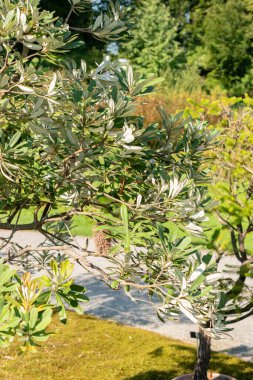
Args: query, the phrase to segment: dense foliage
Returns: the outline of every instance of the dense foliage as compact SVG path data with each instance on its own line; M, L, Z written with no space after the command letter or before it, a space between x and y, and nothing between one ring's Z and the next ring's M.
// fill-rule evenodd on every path
M214 80L221 85L229 92L234 92L239 94L252 89L252 39L253 37L251 29L253 20L253 14L248 9L245 1L229 0L223 4L219 2L215 2L208 10L203 24L204 28L204 35L202 41L203 68L208 74L208 80Z
M79 44L70 30L78 31L79 29L57 19L52 12L39 10L39 0L15 1L4 0L0 6L0 41L2 48L0 55L1 116L2 124L0 144L0 193L1 217L0 228L10 230L8 235L1 235L1 250L3 257L1 281L7 286L1 288L1 307L4 322L8 319L1 334L3 346L17 334L28 348L47 337L46 328L50 322L52 309L58 310L61 321L66 322L65 305L80 311L79 301L86 300L84 289L73 284L71 277L73 266L66 257L77 263L115 289L123 288L131 298L133 289L147 291L161 319L182 312L213 335L222 330L222 317L219 313L220 294L215 290L215 265L210 254L203 255L191 245L191 240L187 233L202 234L201 222L205 220L204 207L207 200L205 192L206 172L202 165L205 160L204 152L210 148L215 133L208 131L204 123L189 118L183 119L181 114L169 116L160 108L161 123L143 127L143 117L136 116L135 105L137 97L151 91L155 78L134 74L131 66L114 63L107 58L91 71L87 70L84 60L78 67L75 62L62 59L61 68L53 73L46 63L56 61L56 57ZM101 228L106 230L112 241L111 250L102 253L109 264L107 271L93 263L92 256L102 254L90 252L79 244L71 234L71 221L74 214L90 215ZM121 18L120 8L111 4L110 15L100 14L86 32L103 40L119 38L126 27ZM17 230L35 229L45 237L39 247L27 245L21 246L12 239ZM33 222L24 224L19 222L22 209L34 209ZM44 269L49 274L33 280L26 271ZM71 12L79 12L87 2L71 1ZM175 224L184 230L184 238L178 238L170 231ZM4 263L15 265L19 270L18 274Z
M253 203L253 166L252 144L253 134L252 114L253 100L247 96L243 98L224 98L214 101L203 101L194 105L191 112L202 113L205 118L212 118L216 126L220 131L219 142L212 154L210 167L214 175L210 191L216 203L214 210L219 221L211 233L207 234L207 247L215 252L217 256L217 262L221 262L226 254L233 254L234 260L225 268L227 280L223 279L220 283L220 288L223 293L222 307L226 316L226 324L231 324L253 315L253 292L251 279L253 275L252 267L253 259L252 241L253 235L253 221L252 217Z

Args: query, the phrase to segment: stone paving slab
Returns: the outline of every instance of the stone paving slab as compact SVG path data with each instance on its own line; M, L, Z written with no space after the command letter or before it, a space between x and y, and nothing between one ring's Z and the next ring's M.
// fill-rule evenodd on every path
M164 324L158 320L154 308L144 299L141 293L136 292L134 296L142 301L133 302L125 295L124 291L119 291L113 290L102 283L87 273L84 272L82 268L77 265L75 265L74 276L77 282L83 285L87 288L87 296L91 299L85 306L85 311L100 318L111 320L116 322L141 328L190 343L195 343L195 340L190 338L190 331L197 331L197 327L193 323L181 315L177 321L169 321ZM214 351L225 352L245 360L253 361L253 316L233 325L234 329L230 334L231 338L221 339L223 340L212 341L212 347ZM41 243L44 238L40 233L33 231L19 231L14 235L14 240L23 245L37 245ZM88 239L88 250L94 250L94 243L92 239ZM82 237L77 239L81 246L85 246L87 239ZM8 236L9 231L0 230L0 236ZM100 265L103 260L102 258L95 258ZM233 265L233 258L228 258L228 263Z

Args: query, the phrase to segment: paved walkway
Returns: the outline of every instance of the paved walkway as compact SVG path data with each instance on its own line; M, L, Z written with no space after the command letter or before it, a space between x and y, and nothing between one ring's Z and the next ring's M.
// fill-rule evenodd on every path
M74 273L77 282L84 285L87 289L87 294L91 301L85 305L86 312L101 318L107 319L124 324L138 327L159 333L163 335L172 337L186 342L195 343L195 340L190 338L190 331L197 331L196 326L190 321L181 315L178 321L169 321L164 324L158 320L152 306L144 301L133 302L125 295L123 291L117 291L110 289L87 273L84 273L82 268L76 266ZM248 319L233 325L234 329L230 334L232 338L228 338L216 341L212 340L212 347L215 351L226 352L246 360L253 361L253 316ZM39 233L33 231L29 232L17 232L14 239L21 244L27 244L32 245L39 244L43 238ZM7 236L7 231L0 230L0 236ZM89 239L89 249L92 249L93 242ZM85 237L79 239L80 244L84 244ZM142 298L141 294L135 293L136 298ZM228 263L233 264L230 258ZM101 263L102 258L97 258Z

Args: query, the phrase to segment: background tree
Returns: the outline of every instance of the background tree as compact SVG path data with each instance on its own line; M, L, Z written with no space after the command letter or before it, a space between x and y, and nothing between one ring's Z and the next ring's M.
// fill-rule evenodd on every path
M147 1L143 0L135 5L131 18L132 22L131 35L129 41L122 47L121 54L130 61L133 66L146 73L153 73L157 75L161 75L167 71L171 71L177 67L180 61L180 57L181 51L176 40L178 24L176 20L171 16L169 7L165 6L162 1L158 0Z
M252 17L252 2L243 0L238 2L233 0L221 1L212 0L206 1L183 1L177 2L171 1L138 2L132 1L132 5L136 14L135 21L132 32L131 41L121 47L122 54L137 66L142 66L149 72L153 72L166 77L166 71L173 69L173 77L182 76L187 79L193 77L193 72L188 68L194 68L195 74L199 74L205 82L203 87L208 91L218 86L232 94L239 95L252 89L252 35L251 31ZM161 23L155 22L157 16Z
M252 37L251 28L253 16L252 11L249 10L245 1L239 1L230 0L223 2L219 2L213 1L207 10L201 28L197 27L199 31L203 30L203 37L200 38L201 44L201 48L196 50L196 54L192 55L195 59L198 57L200 64L200 68L205 76L207 74L207 85L212 86L212 82L219 84L231 93L240 94L251 88L252 52Z
M177 21L179 25L178 30L177 40L184 48L187 56L192 54L192 52L196 50L202 39L203 31L203 23L205 19L207 11L212 3L212 0L193 0L184 0L179 2L174 0L165 0L164 3L169 7L171 14Z

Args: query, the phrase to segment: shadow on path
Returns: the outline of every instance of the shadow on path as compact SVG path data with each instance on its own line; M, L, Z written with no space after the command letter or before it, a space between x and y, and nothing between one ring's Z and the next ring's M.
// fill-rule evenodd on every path
M224 352L242 359L246 356L251 357L253 362L253 347L250 347L242 344L237 346L236 346L229 349L224 350L220 350L220 352ZM252 378L253 380L253 377Z
M169 322L165 324L161 323L157 317L155 309L148 301L148 297L142 292L135 291L131 292L136 301L131 300L125 293L123 290L114 290L104 284L100 281L89 275L78 275L76 278L76 282L85 286L87 290L86 294L89 298L89 302L85 306L85 312L96 316L100 318L107 319L134 326L144 327L148 329L159 329L162 327L168 331L177 324L179 329L181 329L180 322L184 322L184 324L192 325L191 321L181 315L179 316L178 321Z

